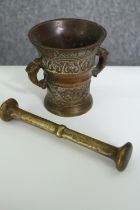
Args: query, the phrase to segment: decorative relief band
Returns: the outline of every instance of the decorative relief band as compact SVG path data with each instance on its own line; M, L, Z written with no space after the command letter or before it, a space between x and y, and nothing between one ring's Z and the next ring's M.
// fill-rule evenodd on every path
M70 88L64 88L56 86L52 86L48 84L48 89L47 100L51 102L50 103L56 104L57 106L62 105L67 106L74 105L80 103L87 98L89 94L90 82L87 83L78 87Z
M85 49L87 48L76 50L77 49L71 50L62 50L52 49L48 48L44 49L38 47L39 54L40 52L42 56L43 54L43 57L46 57L50 59L56 59L54 58L61 59L82 59L91 55L92 54L96 54L97 50L99 46L93 46L95 47L91 48Z
M91 57L87 57L89 58L81 60L73 59L60 59L62 60L58 59L50 59L50 60L45 58L43 59L43 63L45 67L46 70L49 71L53 71L59 73L78 73L83 71L87 71L86 70L94 65L94 61L93 56Z
M70 73L74 73L76 74L87 70L88 69L93 67L94 65L95 55L97 50L95 48L93 49L88 49L73 51L66 51L62 52L58 50L53 50L47 49L44 51L42 51L43 65L45 70L47 71L61 73L65 74Z

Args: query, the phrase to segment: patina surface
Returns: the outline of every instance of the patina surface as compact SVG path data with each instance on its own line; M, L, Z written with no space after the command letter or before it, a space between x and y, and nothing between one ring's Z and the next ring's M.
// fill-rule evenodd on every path
M116 147L83 134L68 128L64 125L60 125L48 120L35 115L25 111L19 108L18 105L17 101L14 99L10 99L5 102L5 104L4 102L0 108L0 118L5 121L8 121L14 119L20 120L49 132L56 135L58 137L67 139L71 141L87 148L107 157L115 161L116 167L119 171L123 171L126 167L128 163L131 156L132 150L132 144L129 142L124 145L123 146L118 148Z
M36 59L27 66L26 70L31 81L36 85L42 88L47 88L48 92L47 96L45 98L45 107L50 111L58 115L63 116L72 116L79 115L84 113L90 109L92 105L92 98L90 94L90 83L92 75L96 77L101 70L105 67L107 59L108 54L107 50L100 47L101 43L102 43L106 36L106 32L104 28L96 23L91 21L78 19L70 19L60 19L47 21L39 24L33 27L29 32L29 36L30 40L39 52L40 57ZM42 68L44 72L44 79L40 81L38 80L37 75L40 69ZM98 64L95 67L95 57L98 56L99 58Z

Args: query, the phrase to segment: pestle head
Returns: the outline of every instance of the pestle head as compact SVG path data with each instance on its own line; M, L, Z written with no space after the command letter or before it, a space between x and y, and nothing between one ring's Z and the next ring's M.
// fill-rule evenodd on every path
M116 166L119 171L123 171L126 167L130 159L132 153L133 147L131 143L129 142L127 143L121 147L119 148L118 149L117 154L115 160Z
M3 103L0 107L0 118L5 121L9 121L13 119L11 116L11 112L12 110L17 108L18 106L18 102L14 99L10 98L12 99L9 99Z

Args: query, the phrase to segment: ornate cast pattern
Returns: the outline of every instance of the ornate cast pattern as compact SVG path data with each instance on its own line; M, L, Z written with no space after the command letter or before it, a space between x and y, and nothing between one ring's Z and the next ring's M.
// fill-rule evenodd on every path
M48 84L48 89L47 100L51 102L50 103L56 104L57 106L61 105L66 106L75 105L80 103L85 100L88 96L89 94L90 82L87 83L79 87L71 88L64 88L56 86L52 86Z
M45 57L49 59L53 59L51 58L56 59L82 59L89 56L95 52L96 55L96 52L99 46L94 46L94 48L92 48L86 49L86 48L79 50L62 50L52 49L48 48L44 49L38 47L38 50L41 56Z
M70 60L66 59L61 60L59 59L49 59L51 60L44 59L44 61L45 69L49 71L53 71L59 73L77 73L88 70L90 68L93 66L93 58L88 58L86 59L80 60L72 59L68 59Z
M93 53L93 49L90 49L86 50L77 51L69 52L62 52L54 51L48 52L48 57L47 54L47 50L45 56L42 55L43 59L43 61L44 69L48 71L53 71L59 73L79 73L83 71L87 71L88 70L94 66L95 54L96 54L95 49Z

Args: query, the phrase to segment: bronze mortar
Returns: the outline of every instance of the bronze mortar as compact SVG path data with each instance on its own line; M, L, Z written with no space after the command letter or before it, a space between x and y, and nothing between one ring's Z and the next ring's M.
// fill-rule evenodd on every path
M36 59L27 66L26 70L31 81L36 85L42 88L47 88L47 94L45 98L45 107L51 112L60 116L74 116L82 114L86 112L91 108L92 104L92 97L90 93L90 84L92 75L96 77L99 72L105 67L108 53L105 49L101 48L100 46L106 36L106 30L101 26L94 22L86 20L69 18L67 19L59 19L47 21L39 24L33 27L29 32L29 39L39 52L40 57ZM38 80L37 75L40 69L42 68L44 72L44 77L42 80ZM95 67L95 57L99 55L99 60L97 65Z

